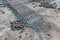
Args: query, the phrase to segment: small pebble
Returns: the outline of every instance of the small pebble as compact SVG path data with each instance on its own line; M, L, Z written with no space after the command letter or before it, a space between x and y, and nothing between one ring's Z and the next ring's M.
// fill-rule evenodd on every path
M23 31L20 32L23 33Z
M32 7L35 8L35 6Z
M7 38L4 39L7 40Z
M60 10L60 8L57 9Z
M47 34L47 36L50 36L50 34Z
M25 34L28 35L28 33Z
M32 35L29 36L32 37Z
M34 3L31 4L34 5Z
M21 36L18 37L21 38Z

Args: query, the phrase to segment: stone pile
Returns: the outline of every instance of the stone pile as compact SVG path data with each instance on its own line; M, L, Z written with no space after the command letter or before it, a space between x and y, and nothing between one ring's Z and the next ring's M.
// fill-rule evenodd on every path
M56 9L58 5L56 3L52 3L47 1L39 1L41 2L37 2L35 3L39 3L39 7L49 8ZM34 9L36 6L35 4ZM34 3L31 4L34 5ZM31 1L34 2L36 1Z
M39 7L51 8L55 9L57 7L56 3L50 4L50 3L46 1L47 2L39 2L42 4L38 6L41 6Z
M10 26L12 30L19 30L23 29L25 25L24 25L22 21L19 20L11 22L11 26Z

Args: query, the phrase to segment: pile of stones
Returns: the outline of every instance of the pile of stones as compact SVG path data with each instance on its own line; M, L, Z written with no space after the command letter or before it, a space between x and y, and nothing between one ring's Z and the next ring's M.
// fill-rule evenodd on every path
M50 4L50 3L46 1L47 2L39 2L42 4L38 6L41 6L39 7L51 8L55 9L57 6L57 4L56 3Z
M22 21L18 20L16 21L14 21L10 23L12 25L10 26L12 30L19 30L23 29L25 25L24 25Z
M47 1L41 1L38 2L38 1L39 0L35 0L31 1L34 2L37 1L37 2L35 3L39 2L38 3L40 3L39 6L40 7L49 8L56 9L58 5L56 3L52 3ZM36 6L35 4L34 9ZM31 4L33 5L34 3Z

